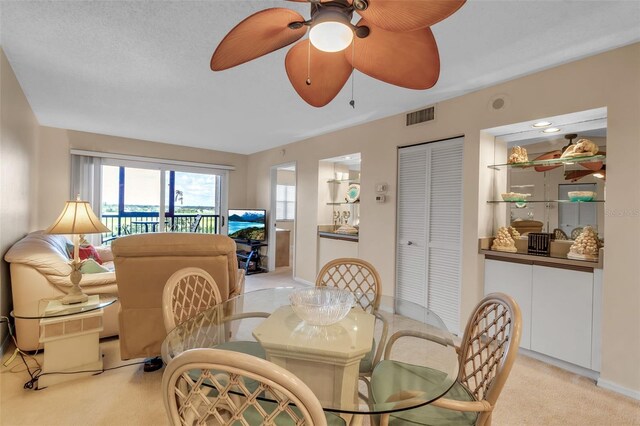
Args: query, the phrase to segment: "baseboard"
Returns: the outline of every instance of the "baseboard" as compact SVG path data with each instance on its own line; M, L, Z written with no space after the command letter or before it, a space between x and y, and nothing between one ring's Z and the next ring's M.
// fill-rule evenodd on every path
M519 348L519 353L554 366L591 379L595 381L599 380L599 372L586 368L561 360L554 358L550 356L526 349L522 348Z
M315 286L315 283L311 282L308 281L298 277L293 277L293 280L299 283L304 284L310 286Z
M629 389L619 385L613 382L600 378L597 381L597 386L606 389L610 390L637 400L640 400L640 391Z

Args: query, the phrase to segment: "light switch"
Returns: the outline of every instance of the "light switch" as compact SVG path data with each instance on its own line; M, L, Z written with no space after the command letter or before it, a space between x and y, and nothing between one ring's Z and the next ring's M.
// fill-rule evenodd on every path
M376 184L376 189L375 189L377 193L382 193L387 191L387 184L382 183L380 184Z

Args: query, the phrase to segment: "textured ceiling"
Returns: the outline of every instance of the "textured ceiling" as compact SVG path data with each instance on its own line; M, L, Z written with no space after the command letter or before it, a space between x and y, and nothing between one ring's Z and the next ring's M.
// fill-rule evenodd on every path
M290 7L308 17L308 4L280 1L72 1L41 2L25 1L1 2L1 44L41 125L241 153L251 153L420 107L519 76L640 40L640 1L469 1L456 14L432 27L441 53L440 81L431 90L419 91L397 88L356 72L355 81L356 109L349 107L351 89L348 84L326 108L312 108L299 98L287 79L283 63L287 48L232 69L216 73L209 70L210 55L226 33L248 15L267 7Z

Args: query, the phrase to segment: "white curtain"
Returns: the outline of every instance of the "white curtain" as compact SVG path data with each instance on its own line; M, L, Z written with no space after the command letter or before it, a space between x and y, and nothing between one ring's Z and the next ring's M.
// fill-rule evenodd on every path
M79 195L81 200L88 201L96 214L99 218L101 214L101 186L102 158L98 157L71 154L71 176L70 199L74 199ZM96 245L101 244L100 234L85 235L85 237L91 244Z

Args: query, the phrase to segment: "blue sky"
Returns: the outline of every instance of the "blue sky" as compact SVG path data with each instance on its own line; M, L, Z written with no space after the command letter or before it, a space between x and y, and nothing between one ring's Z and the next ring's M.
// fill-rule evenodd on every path
M159 205L160 195L160 170L126 168L125 175L125 204L144 205ZM176 205L191 206L213 206L215 197L215 182L216 176L204 174L176 172L176 189L183 192L183 202ZM118 166L103 166L102 200L103 204L118 204ZM167 177L167 191L168 189L168 175Z

